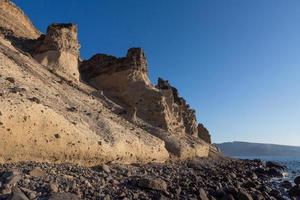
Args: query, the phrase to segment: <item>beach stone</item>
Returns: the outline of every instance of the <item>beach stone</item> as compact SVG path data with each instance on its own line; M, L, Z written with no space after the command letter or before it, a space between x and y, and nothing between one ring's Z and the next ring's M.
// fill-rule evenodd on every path
M202 188L200 188L199 191L199 199L202 200L209 200L204 189Z
M284 170L285 168L285 166L277 162L271 161L267 161L266 163L266 167L271 168L275 168L280 170Z
M163 191L167 191L167 183L163 180L159 178L154 179L142 178L137 181L137 185L140 187L154 190Z
M37 167L35 168L29 172L29 175L33 177L41 177L47 174L39 167Z
M51 195L48 199L49 200L80 200L80 199L77 195L70 193L55 193Z
M17 170L10 170L12 171L4 172L4 173L1 177L0 179L2 183L3 182L6 187L12 187L16 185L21 179L22 178L21 173Z
M234 187L230 186L228 187L226 187L225 190L226 193L231 194L235 196L238 194L238 189Z
M110 173L111 171L108 165L104 164L102 166L103 171L107 172L105 173Z
M49 185L50 191L55 192L53 193L57 193L59 190L59 186L57 182L51 182Z
M300 176L297 176L294 180L294 182L296 185L300 185Z
M11 194L12 192L11 188L7 187L9 188L3 188L1 189L0 187L0 194L3 195Z
M265 174L266 174L266 170L263 168L259 167L254 170L256 174L260 175Z
M253 196L254 199L257 200L263 200L266 198L260 193L256 192Z
M28 194L29 199L35 199L36 197L36 193L34 192L32 192Z
M14 187L11 194L8 198L8 200L29 200L27 196L17 187Z
M290 181L286 180L284 181L279 185L284 188L289 189L292 187L292 183Z
M283 177L282 172L279 170L275 168L271 168L268 170L268 174L271 176L276 177Z
M256 186L256 184L252 181L248 180L250 181L247 181L241 185L244 187L247 188L255 188Z
M240 190L238 193L238 199L241 200L253 200L253 199L250 194L249 194L245 191L244 190Z
M229 200L235 200L234 196L230 194L227 194L224 199Z
M280 191L276 190L277 189L272 189L269 194L274 197L280 197Z
M300 196L300 186L298 185L294 186L288 191L290 192L288 192L291 197L296 197Z

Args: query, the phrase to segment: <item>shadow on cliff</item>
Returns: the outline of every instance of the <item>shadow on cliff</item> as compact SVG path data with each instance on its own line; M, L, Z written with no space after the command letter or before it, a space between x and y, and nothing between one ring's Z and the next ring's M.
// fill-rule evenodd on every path
M45 35L41 35L41 37L37 39L31 39L20 37L15 36L13 33L13 31L8 30L1 27L0 28L0 32L3 36L6 39L10 41L13 46L19 50L20 50L25 53L31 54L35 51L34 50L41 40L44 36Z

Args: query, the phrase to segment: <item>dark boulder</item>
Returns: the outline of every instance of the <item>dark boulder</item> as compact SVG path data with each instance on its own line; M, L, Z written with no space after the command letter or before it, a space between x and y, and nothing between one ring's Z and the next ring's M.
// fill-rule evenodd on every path
M266 163L266 167L270 168L274 168L280 170L285 170L286 168L287 167L277 162L271 161L267 161Z
M294 180L294 182L296 185L300 185L300 176L297 176Z

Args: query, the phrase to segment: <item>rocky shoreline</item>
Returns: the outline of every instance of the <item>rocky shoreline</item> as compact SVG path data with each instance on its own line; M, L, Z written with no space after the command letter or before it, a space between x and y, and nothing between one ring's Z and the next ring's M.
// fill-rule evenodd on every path
M292 186L292 184L285 181L281 185L283 189L275 189L271 179L275 177L280 177L283 167L272 162L264 163L259 160L242 160L226 158L202 158L181 162L172 162L161 164L150 164L144 165L134 164L130 165L110 164L100 166L92 168L86 168L69 164L57 164L26 162L22 163L6 164L0 165L0 199L20 199L24 200L31 199L59 199L63 200L72 199L181 199L201 199L199 200L214 199L287 199L288 189L297 191L298 186Z

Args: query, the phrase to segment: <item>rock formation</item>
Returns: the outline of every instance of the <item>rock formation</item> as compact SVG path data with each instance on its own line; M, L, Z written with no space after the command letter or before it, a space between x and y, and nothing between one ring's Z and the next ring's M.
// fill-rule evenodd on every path
M123 58L118 58L102 54L95 55L89 60L82 62L80 69L83 80L86 80L89 84L98 89L104 91L104 94L113 99L125 108L127 113L131 110L136 110L136 116L148 122L153 126L162 128L166 130L171 130L171 128L166 120L172 120L168 110L164 109L167 108L167 103L162 93L150 83L147 73L147 62L143 50L139 48L133 48L128 50L127 56ZM175 118L174 123L177 121Z
M126 57L118 58L110 55L100 54L95 55L91 59L83 61L80 67L80 71L83 80L100 91L126 110L128 120L137 124L132 118L130 113L134 113L136 117L141 119L149 124L162 130L147 131L165 141L168 151L180 158L186 158L196 156L208 156L208 145L205 144L196 137L198 132L195 111L191 109L184 99L179 96L177 89L173 87L166 81L159 79L156 87L152 85L148 77L148 72L147 61L144 52L141 48L132 48L128 50Z
M169 132L185 132L184 121L181 115L181 111L179 107L175 102L172 89L164 87L160 88L152 85L148 77L147 61L143 51L141 48L132 48L129 49L126 57L120 58L102 54L95 55L90 59L82 62L80 69L83 79L91 85L99 90L103 90L105 94L113 99L121 105L128 111L129 110L136 109L136 115L140 118L154 126L161 128ZM161 81L159 84L162 85Z
M28 161L67 162L90 166L105 162L119 162L123 163L142 162L163 162L170 158L163 141L113 113L105 106L107 102L101 99L96 99L90 95L95 90L79 82L75 84L48 70L49 66L42 65L26 53L18 49L23 40L16 41L0 35L0 145L0 163L7 162ZM50 54L55 56L53 60L57 59L58 74L65 66L58 55L68 54L75 64L72 68L77 68L78 47L75 25L53 25L48 28L48 33L38 39L33 39L37 59L41 58L48 59ZM18 20L27 19L26 15L14 18L13 24L21 24L24 22ZM19 35L20 30L6 30L13 35ZM14 5L5 0L5 4ZM69 70L66 75L71 75ZM15 9L14 6L7 9ZM5 24L3 19L0 23Z
M198 137L205 141L206 142L210 144L211 144L211 137L208 130L205 128L203 124L198 124L198 128L197 126L198 132Z
M10 34L17 38L36 39L40 36L40 32L36 29L26 15L24 15L23 11L16 6L15 4L8 0L1 0L0 3L0 32L4 33L5 34Z
M156 87L161 90L165 97L168 102L169 110L171 110L174 116L178 116L176 117L179 122L183 122L180 127L184 129L182 131L190 135L197 136L197 122L195 112L196 111L190 108L190 107L183 98L179 96L178 90L170 85L168 81L158 78L158 83Z
M80 46L78 42L77 31L77 26L73 24L53 24L48 27L46 35L42 35L38 40L36 49L33 53L33 57L42 64L48 67L52 71L68 79L79 81L78 61L79 59L79 50Z
M159 79L157 86L152 85L148 77L147 60L142 48L133 48L129 49L126 57L120 58L103 54L97 54L90 59L82 62L79 74L79 45L76 25L70 24L53 24L49 26L45 35L40 34L21 10L9 1L0 1L0 25L1 29L0 42L0 162L33 161L66 162L75 163L83 165L94 165L104 162L111 162L130 163L163 162L171 158L180 159L195 157L208 156L211 146L196 136L198 132L195 111L190 108L183 98L179 97L177 90L166 81Z

